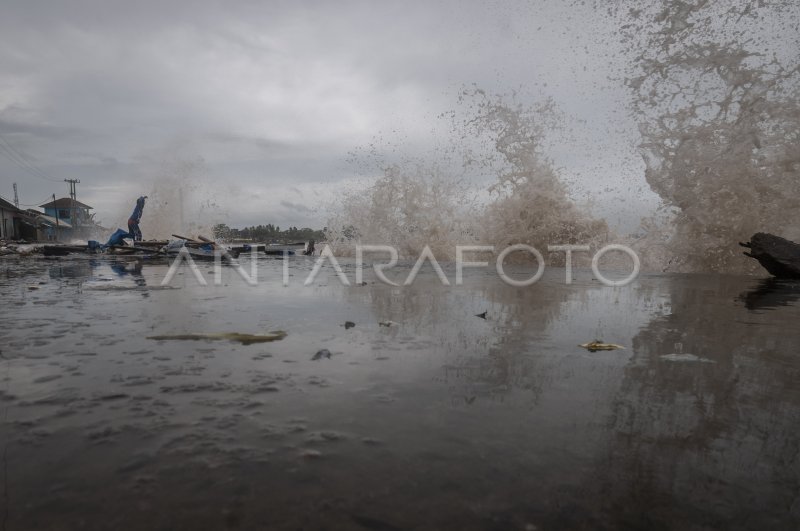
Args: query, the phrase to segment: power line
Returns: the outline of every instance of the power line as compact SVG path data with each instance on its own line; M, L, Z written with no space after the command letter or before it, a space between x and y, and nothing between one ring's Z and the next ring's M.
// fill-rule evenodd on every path
M0 149L2 149L2 154L22 169L34 176L52 182L58 182L57 179L52 178L43 171L29 162L20 155L18 151L14 150L12 146L6 141L0 143ZM4 140L1 136L0 140Z
M57 180L50 177L34 167L28 165L22 160L15 156L13 152L9 150L7 146L0 143L0 153L22 169L34 176L51 182L57 182Z
M28 207L32 207L36 206L37 207L44 203L51 201L51 198L52 194L50 194L44 200L37 202L33 204L24 204L20 203L20 206ZM3 199L9 202L9 203L13 203L10 199L1 195L0 194L0 199Z
M58 180L51 177L28 160L23 153L17 150L0 134L0 153L2 153L10 160L21 168L34 176L53 182L58 182Z
M2 142L4 150L13 156L14 156L15 160L20 162L31 169L41 173L42 175L46 175L45 173L33 164L29 157L26 156L25 153L17 149L4 137L0 134L0 142Z

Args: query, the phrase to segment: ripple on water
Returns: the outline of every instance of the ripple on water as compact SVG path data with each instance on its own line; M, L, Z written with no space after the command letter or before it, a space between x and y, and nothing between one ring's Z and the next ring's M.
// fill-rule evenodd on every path
M58 379L62 378L62 375L58 374L50 374L52 375L47 375L35 378L32 383L38 384L50 382Z
M204 382L200 383L190 383L171 386L162 386L159 392L168 394L185 393L221 392L229 391L233 388L231 385L223 382Z

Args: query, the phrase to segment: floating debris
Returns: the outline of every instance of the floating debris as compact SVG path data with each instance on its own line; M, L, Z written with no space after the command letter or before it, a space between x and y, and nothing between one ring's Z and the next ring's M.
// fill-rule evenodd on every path
M351 321L346 321L344 324L345 330L355 327L355 323Z
M395 322L390 320L386 320L382 321L379 321L379 326L389 327L398 325L399 324Z
M487 311L485 311L480 314L476 314L475 316L480 318L486 320L487 316Z
M197 333L151 336L146 339L159 340L226 340L238 342L245 345L281 340L287 336L287 333L283 331L274 331L266 334L259 335L255 334L245 334L233 332L229 333Z
M688 353L671 353L673 354L661 355L660 358L666 361L677 362L688 362L711 363L716 363L715 361L707 358L700 357L696 355Z
M326 358L330 359L332 357L332 353L327 349L322 349L318 351L317 351L312 358L314 361Z
M600 351L607 351L614 350L623 349L626 347L611 343L605 343L600 340L596 340L588 343L580 344L579 346L586 349L591 352Z

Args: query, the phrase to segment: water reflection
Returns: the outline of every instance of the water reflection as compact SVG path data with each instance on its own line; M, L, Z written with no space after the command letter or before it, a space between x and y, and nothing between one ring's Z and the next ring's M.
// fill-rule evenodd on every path
M97 266L97 262L93 260L89 261L82 261L55 265L48 267L48 274L51 279L86 279L92 276L94 270Z
M800 433L795 422L800 416L800 370L796 354L800 339L800 329L790 325L797 313L771 314L762 321L748 321L744 307L735 299L742 283L736 279L685 279L669 284L673 312L653 319L633 340L634 354L625 371L608 423L611 437L608 456L601 461L599 474L608 478L602 510L615 512L627 526L652 527L657 522L670 521L675 528L689 528L700 519L717 528L793 528L800 520L800 507L798 495ZM747 308L793 302L780 282L763 282L744 298Z
M767 310L774 309L781 306L787 306L797 301L800 297L800 281L789 279L769 278L761 280L756 288L741 294L739 299L744 301L746 308L750 310Z
M543 529L748 528L789 528L800 519L798 455L798 302L767 312L752 312L736 296L755 284L751 278L651 275L626 288L608 288L578 273L575 285L563 285L563 271L557 270L529 289L519 290L477 275L460 287L442 287L434 275L422 274L412 287L398 288L377 284L345 287L322 278L313 286L281 286L281 264L265 260L263 283L252 288L227 269L220 286L200 287L189 272L175 277L176 289L154 290L167 267L105 262L67 269L39 263L41 290L0 283L2 323L4 385L0 404L8 409L2 435L8 452L9 529L58 528L61 522L84 519L88 528L350 528L363 523L376 528ZM287 330L286 340L262 345L147 340L150 334L195 332L261 332L273 329ZM622 344L626 350L589 353L576 345L596 338ZM313 361L318 349L328 348L334 355ZM297 261L303 273L314 262Z
M95 289L117 290L126 289L147 288L147 283L143 273L143 260L113 258L100 260L96 259L76 260L51 266L48 269L49 278L59 280L76 281L78 285L83 285ZM147 296L146 291L143 296Z

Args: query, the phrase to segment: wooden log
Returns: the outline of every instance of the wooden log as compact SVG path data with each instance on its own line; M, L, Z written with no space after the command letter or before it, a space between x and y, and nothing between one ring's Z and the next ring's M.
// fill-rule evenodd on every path
M747 256L755 259L773 276L781 278L800 278L800 244L791 241L768 233L755 233L748 242L739 244L750 251L743 253Z
M197 243L202 243L201 241L175 234L172 234L173 237L184 240L188 242Z

